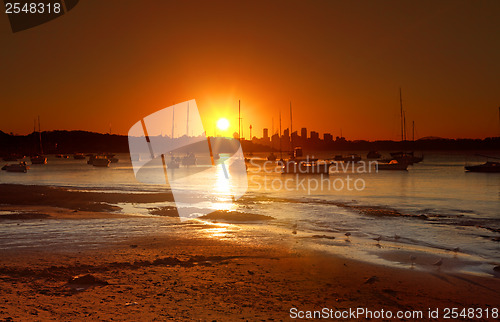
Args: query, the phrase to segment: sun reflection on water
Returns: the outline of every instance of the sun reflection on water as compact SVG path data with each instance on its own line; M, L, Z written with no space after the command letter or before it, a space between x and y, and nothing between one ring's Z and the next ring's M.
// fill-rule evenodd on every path
M231 188L232 186L230 181L228 177L226 177L227 169L225 172L223 168L226 164L221 164L216 167L214 187L214 202L212 202L212 209L217 210L231 211L235 209L233 202L233 193Z
M209 228L204 230L204 234L205 233L207 237L212 238L221 239L226 238L230 238L229 234L233 232L236 227L234 225L225 223L213 223L212 226L217 226L215 227Z

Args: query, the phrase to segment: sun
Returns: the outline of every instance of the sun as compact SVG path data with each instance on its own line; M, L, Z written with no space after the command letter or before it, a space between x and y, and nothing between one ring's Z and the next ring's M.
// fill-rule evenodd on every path
M225 118L220 118L217 122L217 128L220 130L224 131L228 129L229 125L229 121Z

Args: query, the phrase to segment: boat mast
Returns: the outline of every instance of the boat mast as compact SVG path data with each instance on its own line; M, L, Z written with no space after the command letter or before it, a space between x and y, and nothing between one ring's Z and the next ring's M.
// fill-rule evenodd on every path
M175 119L175 104L172 108L172 133L171 138L174 139L174 127L175 121L174 123Z
M402 97L402 92L400 87L400 113L401 129L401 141L404 141L403 128L404 128L403 119L403 114Z
M43 155L42 139L41 136L40 120L40 116L38 116L38 128L39 138L40 154Z
M240 142L241 145L241 102L239 99L239 107L238 124L238 139Z
M404 141L408 140L407 139L406 123L405 111L403 111L403 125Z
M272 117L272 127L270 140L271 142L271 151L273 152L274 146L273 143L272 138L274 135L274 117Z
M275 135L274 134L274 117L272 117L272 127L271 136Z
M186 134L188 138L189 136L189 103L188 101L187 108L187 121Z
M292 123L293 125L292 118L292 109L291 100L290 103L290 140L291 148L292 158L293 156L294 149L293 140L293 130Z
M282 141L281 135L282 131L281 124L281 110L279 113L279 148L280 156L280 160L282 160L282 150L281 139Z
M412 121L412 140L414 143L415 139L415 123L416 122Z

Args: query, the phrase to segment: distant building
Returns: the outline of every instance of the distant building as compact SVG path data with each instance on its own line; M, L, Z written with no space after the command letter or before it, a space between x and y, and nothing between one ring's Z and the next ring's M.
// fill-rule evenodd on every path
M288 138L290 136L290 132L288 128L284 130L283 135L284 138Z
M274 134L273 136L272 134L271 140L271 144L274 149L278 149L279 147L280 141L279 136L278 134Z
M268 128L264 128L263 131L263 137L266 141L269 137L269 132Z
M310 136L311 140L315 141L319 140L319 133L315 131L311 131L310 134Z
M306 129L305 127L301 129L301 136L302 140L306 140L307 138L307 127Z
M324 133L323 136L323 140L326 142L324 143L331 142L333 141L333 135L329 133Z
M291 135L291 139L294 145L300 144L299 139L298 141L299 137L297 131L294 131Z

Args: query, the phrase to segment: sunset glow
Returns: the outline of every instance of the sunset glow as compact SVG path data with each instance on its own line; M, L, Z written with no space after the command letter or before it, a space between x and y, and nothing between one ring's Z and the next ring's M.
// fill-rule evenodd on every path
M337 136L342 133L347 139L396 140L400 137L399 90L401 86L408 127L415 121L415 137L482 138L498 135L499 49L498 1L481 4L445 2L427 4L393 1L378 3L366 2L362 10L348 2L321 1L311 6L299 1L269 3L262 7L254 3L210 2L155 2L154 10L134 1L117 5L113 2L83 3L66 17L14 36L5 31L1 36L3 48L10 48L2 53L4 64L1 79L3 113L0 125L1 131L25 134L33 132L33 118L40 116L43 130L84 130L109 133L124 134L140 118L166 106L195 98L205 127L211 135L217 131L217 120L224 116L230 123L226 135L238 131L238 100L241 100L242 136L246 136L251 123L254 136L262 137L264 127L274 133L278 131L280 110L283 130L290 126L289 103L293 105L294 128L312 130ZM86 19L92 12L101 12L90 26ZM3 15L3 25L7 31L8 18Z
M225 118L220 118L217 122L217 128L222 131L226 131L229 127L229 121Z

